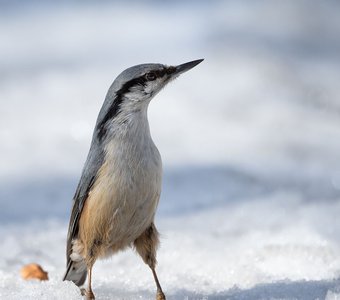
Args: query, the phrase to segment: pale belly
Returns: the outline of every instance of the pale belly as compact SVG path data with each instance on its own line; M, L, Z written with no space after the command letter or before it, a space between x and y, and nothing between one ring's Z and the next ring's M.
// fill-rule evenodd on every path
M138 167L130 170L128 165L118 166L109 161L107 161L100 170L94 186L89 195L84 207L80 221L79 234L80 239L84 247L83 257L87 257L92 250L94 245L98 245L98 250L97 257L102 257L123 249L130 245L135 240L148 228L153 221L159 200L161 189L161 164L159 160L150 161L150 164L142 164ZM124 174L115 170L124 170Z

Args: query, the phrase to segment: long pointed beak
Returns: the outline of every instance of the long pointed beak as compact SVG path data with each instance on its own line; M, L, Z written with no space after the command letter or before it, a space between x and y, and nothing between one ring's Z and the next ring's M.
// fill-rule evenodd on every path
M171 75L175 76L178 76L183 73L191 69L203 61L205 59L200 59L198 60L197 60L189 62L176 66L175 67L175 72Z

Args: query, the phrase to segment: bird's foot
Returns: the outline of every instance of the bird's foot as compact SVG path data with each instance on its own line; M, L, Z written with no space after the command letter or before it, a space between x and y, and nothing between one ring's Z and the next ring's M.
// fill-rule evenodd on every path
M93 294L92 290L89 290L89 291L84 288L82 288L81 291L81 295L85 297L86 300L94 300L95 298L94 294Z
M95 297L92 291L86 291L86 300L94 300L95 298Z
M162 290L157 290L156 299L157 300L166 300L166 298Z

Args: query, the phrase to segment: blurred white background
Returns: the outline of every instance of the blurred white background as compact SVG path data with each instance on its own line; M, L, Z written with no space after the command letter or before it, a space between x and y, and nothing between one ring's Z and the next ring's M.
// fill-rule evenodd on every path
M37 290L46 299L79 299L72 285L59 282L64 268L64 245L71 201L89 146L96 118L108 88L116 76L126 68L139 63L156 62L173 65L201 58L206 60L170 85L155 98L149 109L150 126L154 140L162 155L164 164L164 183L157 221L165 236L159 256L160 272L170 299L198 298L219 299L333 299L340 290L337 280L340 269L340 226L339 222L340 174L340 3L336 1L299 0L279 1L205 1L0 1L0 230L5 242L0 249L0 282L0 295L9 299L23 299L18 290L35 300ZM99 298L108 299L116 293L125 299L140 297L147 299L153 296L152 280L142 262L128 252L98 266L97 285ZM51 283L43 288L37 284L32 287L23 282L11 285L21 265L34 259L41 260L50 269ZM8 286L12 286L13 294L8 294Z

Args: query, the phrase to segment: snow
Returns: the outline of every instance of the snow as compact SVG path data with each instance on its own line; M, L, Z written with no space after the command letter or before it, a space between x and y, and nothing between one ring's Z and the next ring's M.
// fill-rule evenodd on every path
M107 90L113 79L125 68L138 63L151 62L178 64L201 58L205 61L167 87L150 103L149 116L152 135L162 155L164 164L164 184L156 221L161 237L161 247L158 253L158 275L168 299L340 299L340 117L340 40L339 2L335 1L322 2L314 0L288 1L199 1L159 3L155 1L137 2L101 1L97 3L76 1L44 2L18 1L0 2L0 154L0 299L80 299L79 289L69 282L60 281L65 270L65 243L71 200L88 150L94 123ZM154 299L155 287L150 270L133 251L127 251L95 264L93 286L97 299ZM22 266L32 262L39 263L50 274L48 282L24 281L18 275Z

